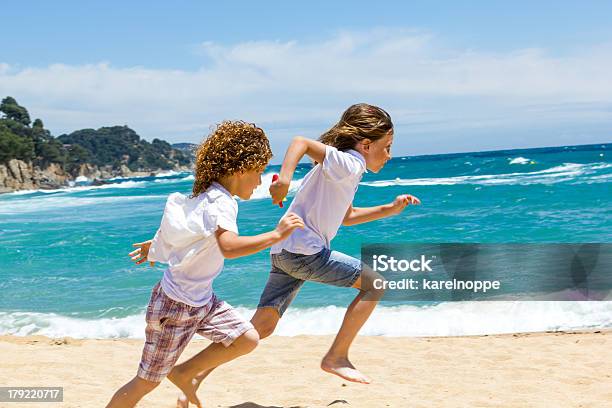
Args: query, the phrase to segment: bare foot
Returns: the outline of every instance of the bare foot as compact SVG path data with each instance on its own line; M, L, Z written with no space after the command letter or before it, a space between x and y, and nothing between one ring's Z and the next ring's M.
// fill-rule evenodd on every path
M177 367L174 367L167 377L174 384L181 390L188 401L189 402L196 405L198 408L202 408L202 405L196 394L196 389L195 384L197 380L190 378L186 378L182 376ZM183 407L186 405L178 405L179 401L181 398L180 396L178 401L177 399L177 406ZM186 406L188 407L188 402Z
M181 393L181 395L177 398L177 402L176 407L179 408L189 408L189 401L186 395Z
M338 376L348 381L366 384L368 384L372 381L366 376L356 369L346 357L338 358L331 356L325 356L321 363L321 368L327 372Z
M214 369L209 369L198 374L192 381L193 387L195 393L197 391L201 383ZM189 408L189 400L185 394L181 393L177 399L177 408Z

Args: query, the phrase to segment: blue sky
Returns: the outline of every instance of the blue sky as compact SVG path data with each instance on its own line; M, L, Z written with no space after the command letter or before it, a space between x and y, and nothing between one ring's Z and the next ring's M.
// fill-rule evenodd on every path
M215 122L225 119L243 119L259 123L272 139L273 149L280 151L295 133L314 137L333 124L349 104L363 101L377 104L389 110L396 124L395 154L402 155L603 142L612 141L612 106L612 1L565 2L561 1L515 2L468 1L371 2L351 1L321 2L235 2L224 4L200 1L158 2L23 2L2 4L0 32L0 96L12 95L57 135L86 127L127 124L148 140L157 137L172 141L199 141Z

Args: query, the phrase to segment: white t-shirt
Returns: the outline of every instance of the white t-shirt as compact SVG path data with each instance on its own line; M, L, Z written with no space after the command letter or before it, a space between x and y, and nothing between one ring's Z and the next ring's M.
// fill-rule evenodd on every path
M303 181L287 211L295 213L303 219L305 225L304 229L295 229L287 239L271 247L271 254L280 253L283 249L290 252L307 255L311 255L319 252L324 248L330 248L330 242L335 236L353 199L363 174L366 170L365 158L356 150L340 151L334 147L326 146L325 157L322 164L318 164L304 177Z
M197 307L207 304L212 296L212 281L222 271L224 259L216 241L215 232L219 227L238 233L237 222L238 205L236 201L226 189L215 181L205 192L194 198L178 193L171 194L167 201L161 223L149 251L148 260L169 264L161 281L161 287L169 298Z

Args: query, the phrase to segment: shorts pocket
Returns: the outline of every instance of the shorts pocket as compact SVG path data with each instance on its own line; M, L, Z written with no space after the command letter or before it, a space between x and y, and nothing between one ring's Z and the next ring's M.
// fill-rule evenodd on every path
M161 330L168 325L175 325L180 322L183 314L184 305L170 298L160 290L155 296L147 308L146 323L156 330Z
M299 271L297 271L301 279L310 280L313 275L317 274L322 272L322 269L325 265L329 257L330 251L324 248L318 253L310 255L301 255L299 259L300 265Z
M302 265L299 259L302 255L289 252L283 249L282 252L277 254L272 254L272 262L273 266L287 274L292 275L296 273L300 269Z

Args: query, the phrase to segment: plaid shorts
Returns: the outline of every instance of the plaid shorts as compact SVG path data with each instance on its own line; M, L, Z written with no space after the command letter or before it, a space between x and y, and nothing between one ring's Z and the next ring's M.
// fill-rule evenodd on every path
M252 324L245 319L229 304L219 299L214 295L209 303L200 307L191 306L172 299L165 294L159 283L153 288L146 315L145 343L137 375L146 380L159 383L172 369L184 349L195 333L199 334L216 343L221 343L226 347L247 331L253 328Z

